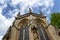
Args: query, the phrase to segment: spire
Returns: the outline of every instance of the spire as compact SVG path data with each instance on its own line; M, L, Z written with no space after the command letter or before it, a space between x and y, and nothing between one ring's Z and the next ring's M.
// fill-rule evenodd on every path
M40 16L43 17L44 15L40 10Z
M46 16L44 16L44 15L40 10L40 17L42 17L46 18Z
M29 13L32 13L32 11L30 7L29 9Z
M20 17L20 11L17 15L17 17Z

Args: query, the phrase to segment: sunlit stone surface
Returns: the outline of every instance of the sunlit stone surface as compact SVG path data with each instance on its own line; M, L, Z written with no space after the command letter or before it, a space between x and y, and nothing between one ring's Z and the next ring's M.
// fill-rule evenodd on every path
M16 16L15 19L12 25L11 27L10 25L10 27L7 31L2 40L60 40L60 36L58 34L58 30L60 29L54 28L56 27L50 24L46 21L46 17L41 13L39 14L33 13L32 14L31 9L28 13L23 15L17 14L17 18Z

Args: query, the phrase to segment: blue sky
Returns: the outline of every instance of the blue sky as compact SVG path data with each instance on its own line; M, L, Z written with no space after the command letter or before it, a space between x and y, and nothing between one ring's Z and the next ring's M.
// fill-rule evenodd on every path
M60 12L60 0L55 0L54 5L53 9L52 7L52 12Z
M50 14L54 12L60 12L60 0L0 0L0 40L1 40L4 35L9 27L12 23L14 20L15 15L16 16L19 11L20 11L21 15L22 15L28 12L30 7L32 10L32 12L38 13L38 15L41 10L44 14L45 15L48 17L46 18L49 23L50 23Z

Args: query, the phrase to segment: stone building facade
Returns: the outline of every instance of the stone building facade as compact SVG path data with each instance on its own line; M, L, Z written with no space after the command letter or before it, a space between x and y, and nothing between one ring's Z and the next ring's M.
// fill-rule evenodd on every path
M30 11L27 13L23 15L20 15L20 13L17 14L17 18L16 16L15 19L12 25L13 26L10 26L8 30L4 36L2 40L60 40L60 36L58 34L59 30L54 26L50 24L46 21L46 15L45 17L41 11L40 14L33 13L30 8Z

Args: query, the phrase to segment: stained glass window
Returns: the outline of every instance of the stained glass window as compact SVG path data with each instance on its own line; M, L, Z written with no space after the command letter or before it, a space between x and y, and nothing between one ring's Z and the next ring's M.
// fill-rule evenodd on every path
M25 27L25 40L29 40L29 31L28 27Z
M28 27L24 27L26 28L21 27L20 30L19 40L29 40L29 31Z
M21 27L20 30L19 40L23 40L23 27Z
M42 33L41 28L38 28L40 39L40 40L44 40L43 34Z
M38 27L39 35L40 36L40 40L49 40L49 38L44 28L42 27Z
M49 38L44 28L42 26L42 30L44 34L46 40L49 40Z

